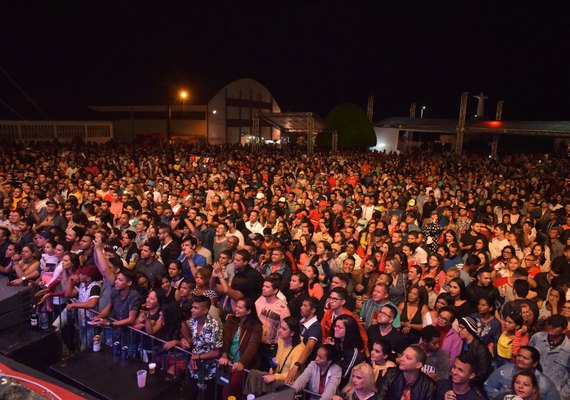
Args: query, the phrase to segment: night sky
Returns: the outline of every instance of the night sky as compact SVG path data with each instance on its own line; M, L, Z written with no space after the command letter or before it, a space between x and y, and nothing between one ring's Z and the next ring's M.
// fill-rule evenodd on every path
M504 119L529 120L570 120L569 102L570 80L570 8L567 2L535 2L532 7L522 7L523 2L491 2L483 6L475 2L444 6L426 2L396 6L380 1L218 2L213 1L155 2L146 7L143 2L79 2L43 1L34 6L20 5L3 6L1 21L0 119L20 119L14 112L29 120L44 119L7 77L5 72L16 82L50 119L96 118L88 109L88 105L166 104L182 86L192 93L191 103L203 104L227 83L239 78L253 78L265 85L273 94L284 111L315 111L324 117L337 103L354 102L365 108L368 95L375 95L375 121L390 116L406 116L411 102L427 106L425 118L457 118L461 91L488 94L487 116L494 116L497 99L505 99ZM475 113L476 101L470 101L470 114Z

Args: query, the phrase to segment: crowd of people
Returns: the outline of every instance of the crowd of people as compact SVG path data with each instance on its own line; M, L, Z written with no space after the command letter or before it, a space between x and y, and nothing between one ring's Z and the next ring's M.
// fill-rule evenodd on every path
M185 371L185 396L194 399L202 391L222 390L222 397L269 393L278 390L309 391L323 399L557 400L570 398L570 169L565 156L508 155L498 160L475 155L358 152L318 153L309 157L294 150L199 146L41 143L29 147L6 143L0 167L0 271L12 284L33 286L40 307L50 310L56 328L58 315L77 311L82 350L89 346L95 331L109 344L128 341L130 327L164 340L164 349L186 348L191 355L178 370ZM127 345L152 352L144 339ZM163 364L168 373L177 374L178 361Z

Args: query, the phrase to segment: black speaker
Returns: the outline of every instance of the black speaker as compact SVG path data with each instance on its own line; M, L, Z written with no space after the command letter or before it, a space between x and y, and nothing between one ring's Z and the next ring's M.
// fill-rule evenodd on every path
M8 278L0 278L0 331L2 331L20 325L28 324L32 313L32 308L34 297L33 291L29 287L19 286L9 286L9 282Z

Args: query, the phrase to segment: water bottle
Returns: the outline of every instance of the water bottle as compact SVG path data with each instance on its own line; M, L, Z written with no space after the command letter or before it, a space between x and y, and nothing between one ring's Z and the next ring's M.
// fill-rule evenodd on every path
M40 328L43 330L47 330L49 327L48 314L44 311L43 310L40 314Z
M38 308L34 306L30 321L31 328L34 330L38 330L39 320L37 309Z

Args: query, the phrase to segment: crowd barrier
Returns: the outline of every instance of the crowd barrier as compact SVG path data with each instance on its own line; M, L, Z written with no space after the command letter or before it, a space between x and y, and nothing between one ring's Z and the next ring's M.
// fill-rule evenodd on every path
M92 325L92 319L99 314L94 311L86 311L74 308L70 311L65 310L65 306L69 303L69 298L51 297L51 307L42 306L42 310L38 317L37 329L55 329L60 336L63 343L63 358L69 357L75 354L101 351L103 345L112 349L114 356L119 359L130 358L141 362L141 368L148 367L148 363L155 363L158 370L162 370L173 380L179 380L181 387L189 372L187 367L192 354L189 350L179 346L175 346L165 350L166 341L132 327L121 327L111 328ZM198 399L202 400L212 397L210 393L205 393L206 385L204 381L198 381ZM311 400L320 398L320 394L305 390L296 396L297 399ZM117 342L113 338L113 329L120 330L120 338ZM213 400L219 400L221 390L215 390ZM243 382L244 387L250 370L246 369Z

